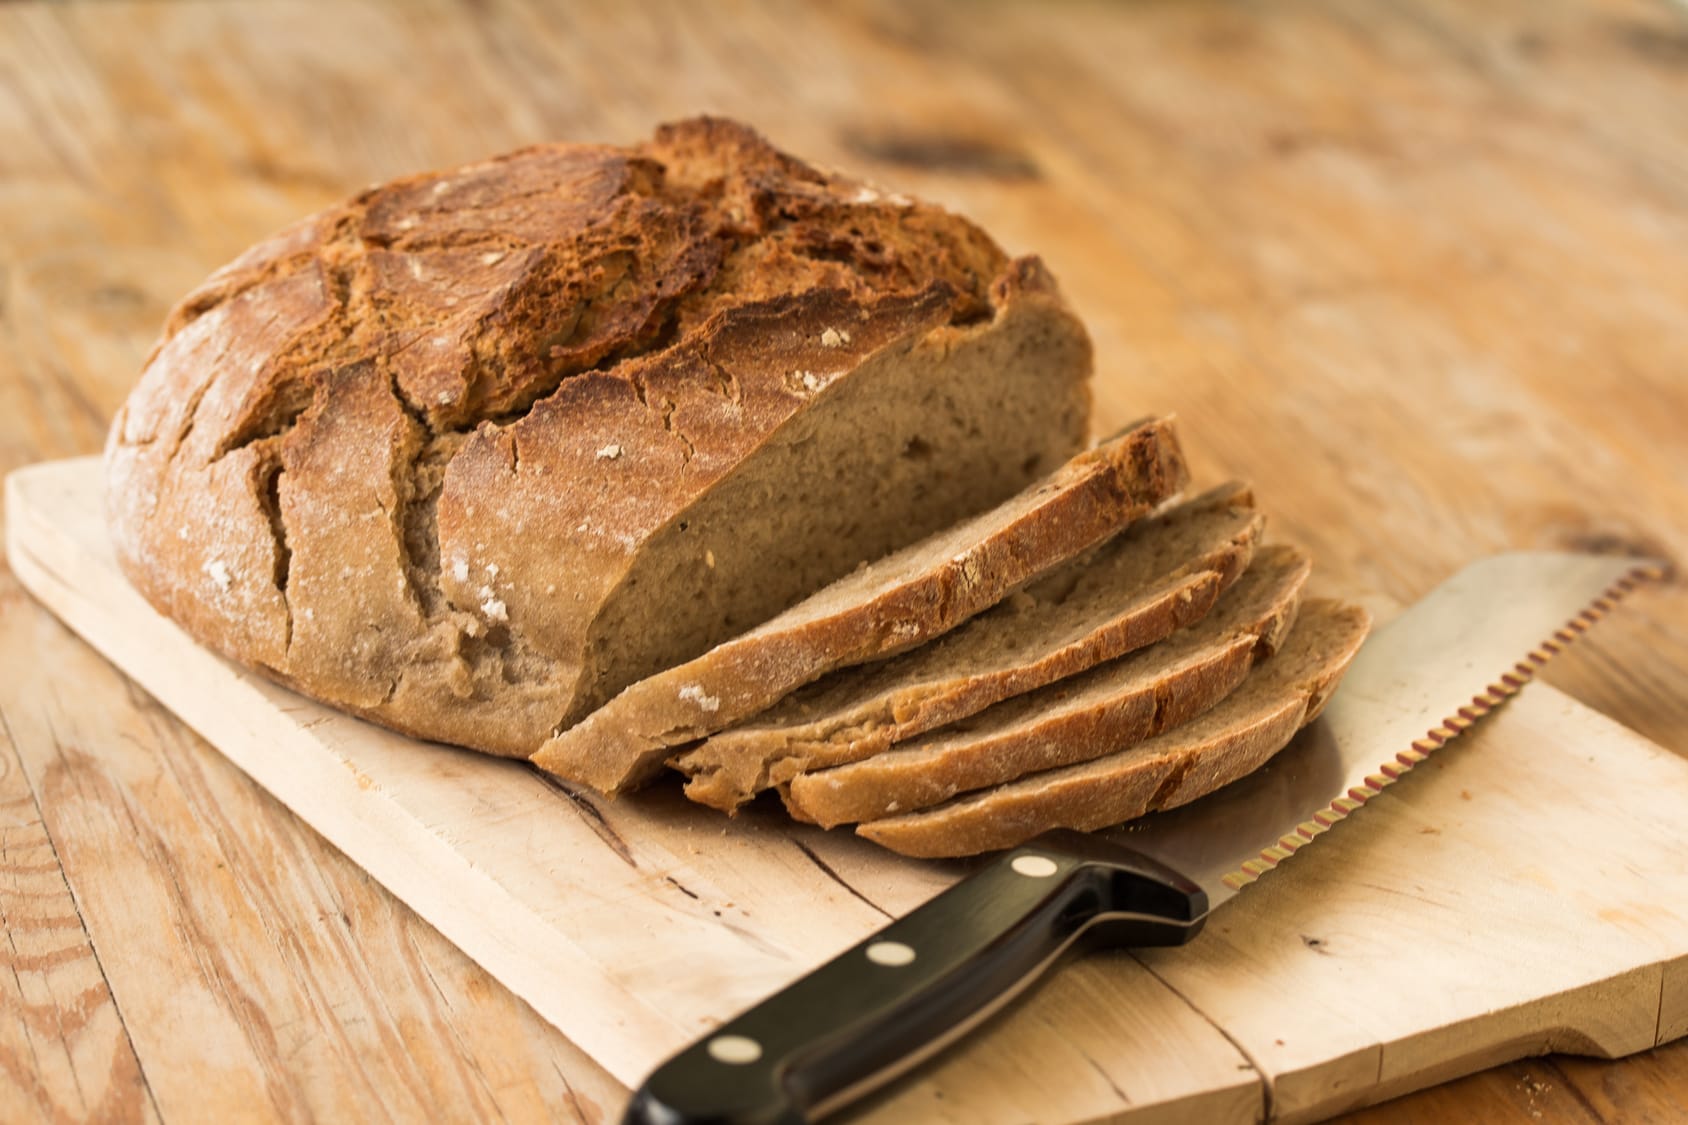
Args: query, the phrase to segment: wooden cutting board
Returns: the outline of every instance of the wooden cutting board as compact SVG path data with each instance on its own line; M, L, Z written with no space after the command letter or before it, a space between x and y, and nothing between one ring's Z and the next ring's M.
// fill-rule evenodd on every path
M1556 1050L1619 1057L1688 1032L1688 763L1539 683L1219 914L1191 947L1141 954L1103 954L1072 963L961 1046L873 1102L861 1118L879 1121L1235 1121L1315 1119L1524 1055ZM618 803L564 791L525 766L403 738L305 700L213 657L152 611L118 574L103 532L96 459L35 465L7 479L9 561L24 585L81 635L630 1087L673 1050L952 883L968 865L901 860L842 833L788 825L773 809L755 807L734 821L686 803L672 787Z

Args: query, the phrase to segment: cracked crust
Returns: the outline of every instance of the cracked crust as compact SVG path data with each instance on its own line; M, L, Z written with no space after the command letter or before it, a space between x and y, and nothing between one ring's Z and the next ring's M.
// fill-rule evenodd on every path
M1080 447L1088 413L1089 342L1035 259L1012 261L966 220L806 166L735 123L700 118L660 129L651 141L628 148L551 145L379 186L268 238L216 273L177 307L107 441L109 522L124 571L153 604L211 646L309 694L411 733L520 757L626 685L756 624L853 568L1003 499Z

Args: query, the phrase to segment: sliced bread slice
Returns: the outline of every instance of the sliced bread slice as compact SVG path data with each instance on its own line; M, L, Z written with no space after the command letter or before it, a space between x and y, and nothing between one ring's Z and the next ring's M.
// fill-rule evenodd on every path
M1367 634L1370 619L1362 608L1326 601L1310 601L1281 651L1254 671L1238 691L1199 718L1142 743L1094 761L1044 772L909 815L895 816L858 825L857 833L901 854L923 857L959 856L1012 847L1053 828L1097 830L1198 798L1260 767L1321 711Z
M1245 484L1230 482L1134 526L938 640L888 660L840 670L795 693L746 724L718 733L673 762L691 778L685 792L691 799L730 812L757 793L803 773L873 757L890 746L1153 643L1200 619L1248 566L1265 522Z
M871 820L935 805L961 793L1003 783L1031 773L1097 758L1176 726L1218 703L1242 683L1257 656L1274 650L1293 621L1310 565L1305 555L1285 545L1262 548L1252 566L1203 620L1165 641L1075 677L1005 701L979 715L862 761L795 777L784 793L792 816L824 825Z
M889 656L924 643L999 602L1003 597L1112 535L1176 494L1188 480L1186 467L1171 419L1150 419L1079 455L1041 482L992 509L861 568L753 630L690 661L633 684L576 725L551 737L532 758L538 766L560 777L612 794L642 784L660 771L673 749L761 712L797 688L833 670Z

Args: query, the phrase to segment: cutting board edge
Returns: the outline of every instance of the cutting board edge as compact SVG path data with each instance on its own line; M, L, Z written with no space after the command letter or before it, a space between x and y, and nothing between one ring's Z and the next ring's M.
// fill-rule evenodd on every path
M1688 1036L1688 958L1666 965L1661 988L1660 1004L1655 1035L1655 1047Z
M1624 1019L1612 1020L1616 1036L1578 1023L1574 1017L1576 1010L1609 1012L1624 1004L1642 1019L1629 1021L1630 1026L1644 1027L1646 1014L1662 1001L1668 975L1673 968L1688 974L1688 952L1673 959L1646 964L1537 1000L1502 1010L1480 1013L1432 1030L1356 1051L1350 1058L1376 1056L1375 1076L1357 1097L1343 1092L1300 1091L1301 1085L1328 1084L1328 1076L1304 1071L1273 1078L1271 1122L1287 1125L1317 1121L1373 1105L1510 1062L1557 1053L1615 1060L1658 1046L1657 1036L1636 1033L1623 1040ZM1434 1039L1473 1035L1483 1040L1471 1050L1439 1059L1426 1052L1430 1061L1391 1073L1394 1056L1408 1055ZM1564 1008L1572 1019L1539 1021L1543 1009Z

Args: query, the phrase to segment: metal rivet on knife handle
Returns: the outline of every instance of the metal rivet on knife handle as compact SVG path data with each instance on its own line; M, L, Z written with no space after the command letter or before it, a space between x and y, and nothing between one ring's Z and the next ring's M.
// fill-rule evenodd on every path
M762 1055L761 1045L755 1040L747 1037L735 1035L721 1035L710 1040L708 1046L710 1056L720 1062L732 1065L746 1065L756 1062Z

